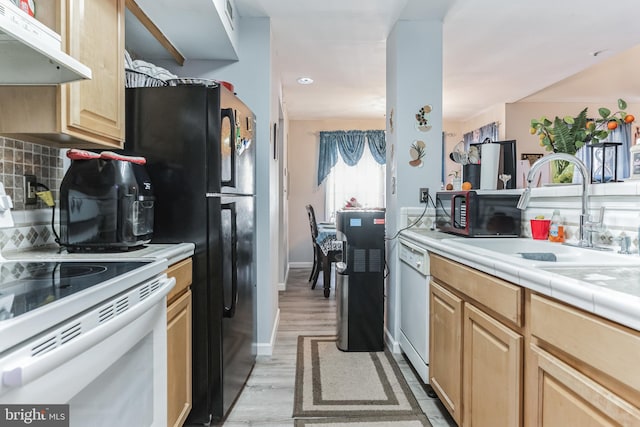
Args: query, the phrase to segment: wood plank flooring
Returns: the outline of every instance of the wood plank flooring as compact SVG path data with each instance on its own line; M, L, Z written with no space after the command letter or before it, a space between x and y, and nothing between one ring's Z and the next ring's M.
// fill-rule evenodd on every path
M223 425L227 427L275 427L294 426L292 417L295 379L297 341L298 335L334 335L336 331L336 304L334 288L332 288L330 297L326 300L323 295L322 277L319 279L315 290L311 290L308 281L310 269L292 269L289 274L287 290L279 294L280 321L275 344L272 356L260 356L244 389ZM448 427L456 425L439 401L428 397L422 385L403 356L398 354L396 359L416 398L434 427Z

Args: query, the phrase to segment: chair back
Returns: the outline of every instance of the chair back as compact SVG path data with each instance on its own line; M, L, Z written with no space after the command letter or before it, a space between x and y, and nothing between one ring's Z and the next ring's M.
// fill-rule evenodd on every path
M314 210L312 206L313 205L308 204L306 207L307 213L308 215L311 232L313 243L316 239L318 235L318 229Z

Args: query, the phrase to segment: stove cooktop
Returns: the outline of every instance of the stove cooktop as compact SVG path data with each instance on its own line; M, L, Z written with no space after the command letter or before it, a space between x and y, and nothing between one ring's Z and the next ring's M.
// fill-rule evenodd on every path
M126 273L152 262L153 261L117 261L111 262L89 261L72 261L68 262L54 261L16 261L4 262L0 264L0 321L16 317L66 297L88 289L115 277Z

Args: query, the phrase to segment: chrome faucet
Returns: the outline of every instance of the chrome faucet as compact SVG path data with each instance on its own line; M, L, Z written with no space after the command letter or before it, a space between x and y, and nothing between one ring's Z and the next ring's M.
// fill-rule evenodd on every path
M533 164L527 176L527 185L518 202L517 207L522 210L526 209L530 199L531 185L536 174L542 165L554 160L562 160L567 161L575 165L582 175L582 192L581 196L582 202L581 212L579 226L579 235L580 237L579 246L584 247L593 247L591 232L600 231L603 229L604 206L600 208L600 215L598 221L590 221L588 202L588 184L590 180L590 175L586 165L576 157L565 153L552 153L541 158Z

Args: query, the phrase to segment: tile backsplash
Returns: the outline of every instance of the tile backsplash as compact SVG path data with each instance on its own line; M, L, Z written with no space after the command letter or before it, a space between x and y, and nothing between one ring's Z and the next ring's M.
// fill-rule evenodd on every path
M2 151L2 161L0 165L0 181L4 184L7 194L11 196L14 204L14 210L22 210L39 209L46 206L40 199L36 205L25 206L24 193L24 174L31 174L36 176L36 181L48 187L52 192L55 200L57 200L59 188L63 175L63 161L61 155L63 150L22 141L0 137L0 147Z
M588 188L589 213L594 221L598 217L600 207L605 207L603 225L599 230L594 232L592 237L594 245L617 249L620 244L619 239L623 236L630 238L632 245L631 250L636 253L640 253L640 180L636 181L629 180L624 182L600 184L591 184ZM554 209L559 209L564 226L565 238L569 241L578 241L579 227L582 202L582 193L580 185L569 185L565 186L533 188L529 205L522 215L522 228L521 237L531 238L530 219L540 215L549 220ZM400 225L411 226L415 228L431 228L435 220L435 211L432 206L424 212L424 207L407 207L401 209Z
M12 199L14 206L12 213L14 219L15 227L0 229L0 250L23 250L31 247L55 243L53 233L51 229L51 209L38 198L37 204L26 206L24 198L24 174L36 175L36 182L44 185L50 189L57 204L60 184L64 174L64 167L62 155L65 150L55 148L7 138L0 137L0 151L1 155L0 170L0 181L4 184L6 192Z

